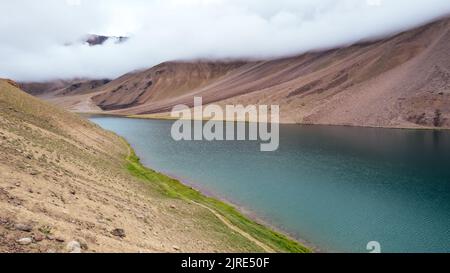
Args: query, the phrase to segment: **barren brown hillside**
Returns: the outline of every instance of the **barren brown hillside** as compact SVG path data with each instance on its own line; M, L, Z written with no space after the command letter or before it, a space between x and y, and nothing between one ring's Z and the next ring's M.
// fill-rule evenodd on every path
M239 62L219 62L215 63L201 62L192 63L174 62L167 62L145 71L128 74L116 80L102 88L102 94L93 97L94 102L104 110L113 110L133 107L180 97L192 91L207 85L218 78L227 75L228 72L241 66L245 63Z
M13 81L0 80L0 252L193 252L289 251L277 247L277 243L269 239L271 231L248 220L244 224L251 226L257 236L249 234L244 225L236 226L225 213L219 213L211 206L201 205L176 196L166 194L170 187L162 182L177 186L181 192L184 188L171 179L142 167L132 162L132 152L123 140L74 114L63 111L22 92ZM288 239L278 234L273 236L277 241ZM291 241L292 245L301 249L298 244ZM267 237L261 237L266 231Z
M20 88L21 88L31 95L40 96L45 98L70 96L88 94L93 92L98 91L97 88L101 87L110 82L110 80L106 79L97 80L83 79L75 79L73 80L59 80L43 82L26 82L19 84Z
M19 83L20 87L28 93L32 95L38 96L48 94L67 87L68 86L73 82L69 80L53 80L55 81L35 82L29 82Z
M52 102L75 111L85 111L87 107L92 111L104 111L116 114L133 115L148 115L167 112L175 105L180 104L192 105L194 96L203 96L204 103L235 104L278 104L281 108L281 123L292 123L394 127L450 127L450 19L445 19L375 42L362 43L348 47L320 52L313 52L294 57L274 60L235 63L213 62L200 62L188 63L174 62L162 64L146 71L130 73L99 88L92 95L54 98Z

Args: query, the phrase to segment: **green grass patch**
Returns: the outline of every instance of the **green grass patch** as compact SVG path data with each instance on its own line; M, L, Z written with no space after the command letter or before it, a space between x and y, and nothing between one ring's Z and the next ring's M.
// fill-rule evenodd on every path
M139 158L135 155L134 151L130 148L131 154L127 156L127 170L133 175L157 187L160 192L170 198L177 198L189 201L193 201L207 206L223 216L234 225L252 236L256 239L279 252L286 253L310 253L311 251L306 247L282 234L272 230L244 216L236 209L232 206L216 199L204 195L200 192L183 184L179 181L147 168L142 165Z

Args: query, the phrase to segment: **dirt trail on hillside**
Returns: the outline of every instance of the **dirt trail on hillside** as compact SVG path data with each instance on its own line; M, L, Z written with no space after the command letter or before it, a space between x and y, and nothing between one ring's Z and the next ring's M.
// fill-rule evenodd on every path
M260 241L256 239L252 236L234 225L230 222L224 217L214 210L205 205L196 202L192 202L195 204L210 211L220 220L228 227L254 243L269 253L276 253L276 251Z

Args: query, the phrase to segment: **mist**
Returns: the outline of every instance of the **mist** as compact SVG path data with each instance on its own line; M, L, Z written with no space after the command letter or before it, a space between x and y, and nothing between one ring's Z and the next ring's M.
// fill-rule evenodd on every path
M114 78L131 71L151 67L165 61L201 59L264 59L295 55L314 50L319 50L349 45L361 41L371 40L390 35L425 24L450 13L450 2L446 0L239 0L134 0L127 1L113 0L17 0L0 2L0 8L6 16L0 17L0 77L13 79L17 81L42 81L54 79L87 78ZM131 37L124 43L107 42L103 45L90 47L79 40L87 34L94 34Z

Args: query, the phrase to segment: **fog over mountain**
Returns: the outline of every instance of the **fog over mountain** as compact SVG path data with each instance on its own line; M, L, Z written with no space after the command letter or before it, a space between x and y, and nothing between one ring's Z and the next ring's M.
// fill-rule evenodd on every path
M112 78L133 70L149 67L168 60L213 59L253 59L281 57L317 50L347 45L360 41L371 40L412 28L449 14L450 4L449 0L395 0L229 0L155 0L151 1L135 0L128 1L112 0L19 0L0 2L0 8L7 16L0 17L0 76L22 81L30 81L77 77ZM107 41L101 46L90 46L84 43L74 43L88 34L129 37L128 41L121 43Z

